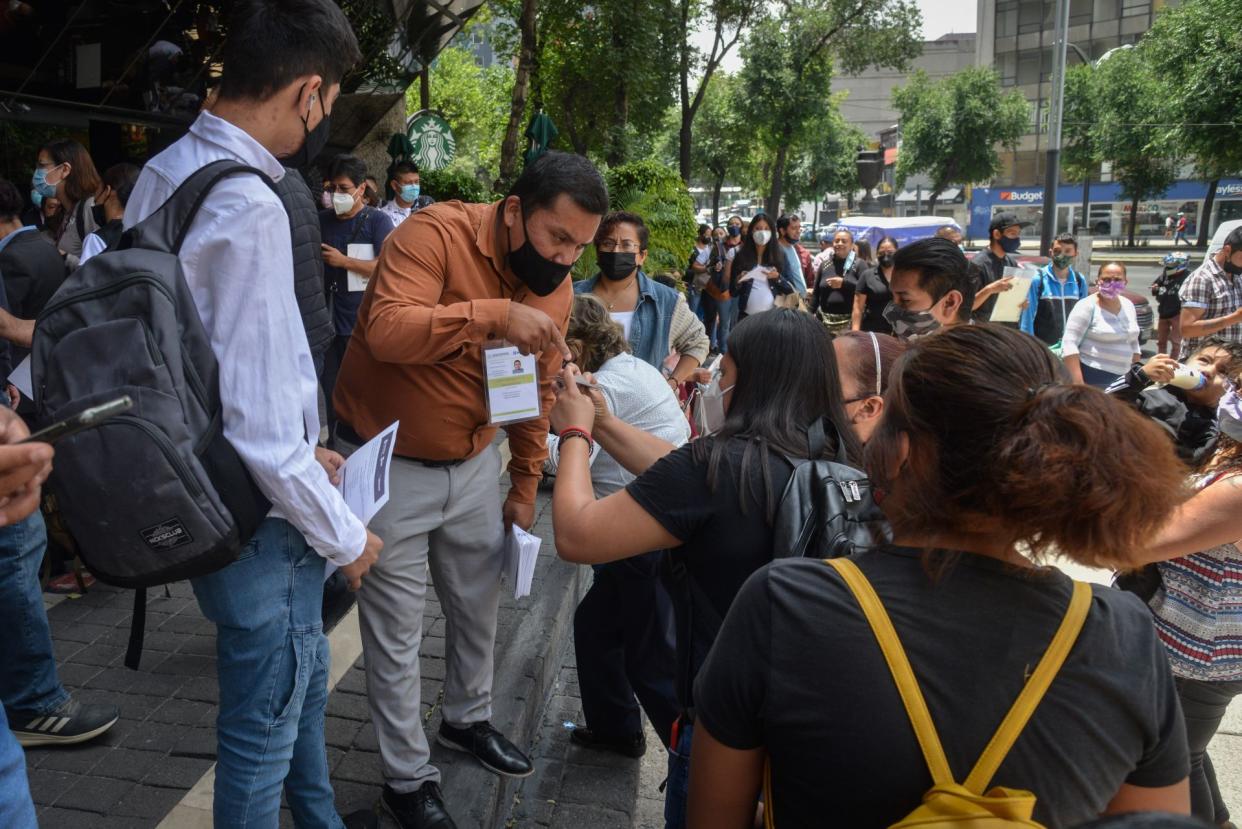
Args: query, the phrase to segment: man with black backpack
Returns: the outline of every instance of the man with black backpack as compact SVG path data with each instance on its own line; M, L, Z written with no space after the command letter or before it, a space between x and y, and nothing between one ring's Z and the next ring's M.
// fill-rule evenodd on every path
M326 559L337 565L356 590L383 546L350 512L324 472L339 463L339 456L316 456L315 443L319 432L316 377L296 301L288 217L270 183L286 174L278 157L299 168L317 155L327 138L329 115L345 73L360 58L356 39L340 7L328 0L254 0L235 5L223 51L224 76L211 111L200 114L189 133L147 164L125 212L129 229L158 211L180 186L206 165L224 160L251 167L214 182L174 248L218 366L223 435L272 507L231 565L191 580L204 614L217 624L217 663L220 691L214 818L216 827L277 825L283 787L297 825L340 827L329 780L323 733L328 651L319 616Z

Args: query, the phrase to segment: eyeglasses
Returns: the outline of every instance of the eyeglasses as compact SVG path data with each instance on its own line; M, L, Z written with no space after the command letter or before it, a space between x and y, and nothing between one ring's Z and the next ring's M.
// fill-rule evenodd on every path
M641 248L639 244L628 240L624 240L620 242L610 239L606 239L598 242L596 246L599 251L606 252L614 252L635 253L640 252Z

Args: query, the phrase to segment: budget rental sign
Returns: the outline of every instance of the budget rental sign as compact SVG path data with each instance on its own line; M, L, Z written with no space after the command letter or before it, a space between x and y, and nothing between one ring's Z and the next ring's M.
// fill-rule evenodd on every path
M1031 190L1001 190L998 195L1001 202L1030 205L1043 202L1043 189L1033 189Z

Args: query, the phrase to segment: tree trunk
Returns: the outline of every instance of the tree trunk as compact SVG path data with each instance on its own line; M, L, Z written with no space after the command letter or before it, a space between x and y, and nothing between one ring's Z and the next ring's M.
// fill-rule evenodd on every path
M1206 247L1209 241L1210 219L1220 179L1218 177L1210 181L1205 196L1203 211L1199 219L1197 247Z
M1082 233L1084 232L1088 235L1093 235L1090 216L1090 176L1084 178L1083 185L1081 208L1080 225L1076 232Z
M689 83L690 62L689 15L689 0L679 0L681 31L687 33L687 37L682 38L679 48L680 105L681 117L679 135L679 173L684 183L689 186L692 170L692 160L691 151L693 111L691 107Z
M522 0L522 8L519 22L520 40L518 63L515 73L510 112L501 150L499 173L495 188L499 192L504 192L515 177L517 168L518 148L536 51L536 31L538 0Z
M712 207L712 228L719 226L719 217L720 195L724 180L724 175L717 175L713 183Z
M932 192L928 200L927 207L927 215L932 216L936 215L935 210L938 200L944 188L935 188Z
M783 180L787 160L788 144L788 133L782 137L772 167L769 192L765 207L767 213L774 223L779 214L780 204L783 193Z
M1135 244L1135 237L1137 221L1137 210L1140 199L1136 197L1131 200L1131 208L1129 220L1128 243L1129 248L1133 248Z

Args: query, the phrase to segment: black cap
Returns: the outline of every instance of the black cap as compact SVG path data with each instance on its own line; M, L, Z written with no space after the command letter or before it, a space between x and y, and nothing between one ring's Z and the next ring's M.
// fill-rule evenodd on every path
M1024 228L1032 225L1032 222L1027 222L1019 221L1017 217L1014 213L1005 212L994 215L989 226L989 234L993 231L1003 231L1009 227L1016 226Z

